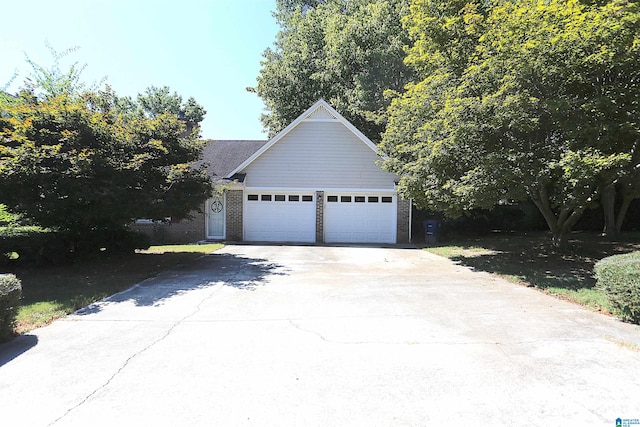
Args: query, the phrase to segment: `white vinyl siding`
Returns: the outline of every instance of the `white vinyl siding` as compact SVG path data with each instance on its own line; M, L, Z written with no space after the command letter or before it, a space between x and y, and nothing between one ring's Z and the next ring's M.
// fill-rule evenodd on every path
M304 120L246 167L242 172L246 174L245 186L250 187L280 187L320 189L324 188L379 189L393 189L396 176L384 171L376 164L382 159L338 120Z

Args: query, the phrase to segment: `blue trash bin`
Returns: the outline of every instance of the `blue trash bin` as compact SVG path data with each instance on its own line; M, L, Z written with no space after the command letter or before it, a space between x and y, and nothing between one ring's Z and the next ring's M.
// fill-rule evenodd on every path
M435 219L428 219L423 222L425 237L425 242L430 244L432 243L436 243L438 240L440 224L440 221Z

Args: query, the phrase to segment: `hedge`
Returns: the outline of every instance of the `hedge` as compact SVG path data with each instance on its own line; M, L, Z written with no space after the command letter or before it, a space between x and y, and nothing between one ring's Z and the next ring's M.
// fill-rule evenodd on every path
M109 230L105 229L92 230L83 234L57 231L30 226L28 227L0 227L0 263L12 262L10 254L18 254L17 262L56 263L66 262L103 252L114 253L130 253L137 249L145 249L149 247L150 240L148 235L126 229Z
M8 340L12 338L14 333L14 329L22 291L21 282L14 274L0 274L0 342Z
M623 320L635 323L640 325L640 251L627 254L611 256L603 259L596 264L594 268L597 281L597 288L603 290L611 304L614 314L620 316Z
M39 262L46 256L47 248L52 248L51 253L60 256L65 252L61 245L60 240L56 238L56 234L50 230L34 226L11 226L7 227L0 227L0 262L7 262L10 254L18 254L20 262Z

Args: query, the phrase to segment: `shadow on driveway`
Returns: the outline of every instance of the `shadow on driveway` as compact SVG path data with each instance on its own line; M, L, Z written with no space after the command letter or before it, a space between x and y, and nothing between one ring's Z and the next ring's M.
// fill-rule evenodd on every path
M77 311L75 315L86 315L100 312L106 303L114 303L128 301L133 301L136 306L157 306L162 304L165 300L192 290L200 289L221 284L243 290L252 291L261 286L266 285L268 276L289 274L289 270L282 266L260 258L249 258L226 254L212 253L164 272L152 278L142 281L138 285L81 309Z
M38 338L34 335L21 335L4 344L0 344L0 367L26 352L38 344Z

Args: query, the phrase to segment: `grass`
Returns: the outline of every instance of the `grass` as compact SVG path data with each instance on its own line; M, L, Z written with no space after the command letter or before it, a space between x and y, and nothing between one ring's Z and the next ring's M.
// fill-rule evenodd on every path
M35 328L49 324L53 321L103 298L126 289L139 282L169 268L196 258L221 248L221 244L200 245L151 246L148 250L138 251L134 254L119 256L106 256L67 265L43 266L27 266L18 264L9 268L22 282L23 291L22 304L18 314L16 332L25 333Z
M640 250L640 234L627 233L615 240L610 240L592 233L572 233L567 250L560 251L551 244L551 236L546 232L523 234L496 233L485 237L461 239L424 248L429 252L455 260L460 264L481 271L492 273L513 282L538 289L553 296L573 302L597 311L610 313L610 307L606 296L595 286L596 282L593 276L593 266L601 259L612 255Z
M212 252L222 247L222 244L191 244L187 245L172 245L152 246L146 250L141 250L137 251L138 253L149 254L154 254L177 253L181 252L194 253L207 254Z

